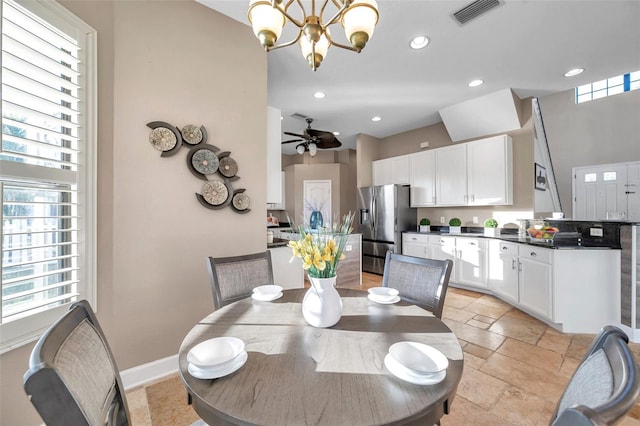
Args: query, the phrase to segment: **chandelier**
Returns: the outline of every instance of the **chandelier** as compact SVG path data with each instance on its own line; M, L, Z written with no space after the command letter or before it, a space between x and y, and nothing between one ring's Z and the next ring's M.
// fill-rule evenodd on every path
M327 54L329 46L333 45L345 49L360 52L372 36L378 20L377 0L324 0L318 14L316 14L316 0L311 0L311 11L308 15L301 0L250 0L248 14L254 33L266 51L288 46L299 43L303 56L315 72ZM298 33L296 38L286 43L276 44L284 26L287 20L298 28ZM342 24L347 39L352 45L341 44L332 39L328 26L340 22ZM330 1L338 11L325 23L323 19L325 8ZM292 17L290 7L295 4L301 15L301 20Z

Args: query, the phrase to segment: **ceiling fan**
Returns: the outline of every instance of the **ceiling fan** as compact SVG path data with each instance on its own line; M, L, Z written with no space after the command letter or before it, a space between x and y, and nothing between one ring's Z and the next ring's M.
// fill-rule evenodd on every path
M283 141L282 144L301 142L296 146L296 150L299 154L303 154L305 151L309 151L312 156L316 155L317 149L328 149L340 147L342 144L332 132L313 129L311 127L311 123L313 122L313 118L306 118L307 126L303 134L299 134L290 132L284 132L284 134L299 137L295 139Z

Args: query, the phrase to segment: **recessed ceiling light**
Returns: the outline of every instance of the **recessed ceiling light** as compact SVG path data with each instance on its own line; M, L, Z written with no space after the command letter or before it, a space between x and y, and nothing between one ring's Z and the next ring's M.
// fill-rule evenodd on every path
M568 71L563 75L566 77L570 77L575 76L580 74L585 70L582 68L575 68Z
M410 43L411 48L416 50L421 49L425 47L429 44L429 40L430 41L428 37L424 35L414 37Z
M325 98L326 94L322 92L315 92L313 96L317 99L321 99Z
M381 117L377 116L375 116L371 118L371 121L377 122L381 120Z
M468 86L471 87L476 87L481 85L485 82L483 80L477 79L468 83Z

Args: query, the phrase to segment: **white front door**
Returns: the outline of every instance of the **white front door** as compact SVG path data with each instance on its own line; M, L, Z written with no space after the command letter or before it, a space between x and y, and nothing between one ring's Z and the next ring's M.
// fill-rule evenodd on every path
M623 164L617 165L612 165L583 167L574 169L574 220L612 220L627 219L627 165Z

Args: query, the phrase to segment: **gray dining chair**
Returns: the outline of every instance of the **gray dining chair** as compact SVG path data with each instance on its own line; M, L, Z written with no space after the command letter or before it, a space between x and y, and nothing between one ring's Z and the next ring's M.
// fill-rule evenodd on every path
M386 257L382 283L382 287L389 287L397 289L400 297L404 300L417 305L432 312L437 318L441 318L445 298L453 264L452 260L438 260L422 258L398 254L388 251Z
M217 258L209 257L207 263L213 295L214 307L218 309L226 305L251 295L254 288L261 285L274 284L272 264L270 250L253 254L229 257L223 257Z
M556 407L551 424L555 426L572 426L593 425L601 426L617 424L633 408L640 394L640 372L636 361L628 345L629 338L622 330L614 326L605 326L596 337L569 382Z
M122 381L112 353L88 301L82 300L71 305L68 311L41 336L31 353L28 370L24 376L24 389L39 414L48 426L91 425L104 425L129 426L131 422Z

